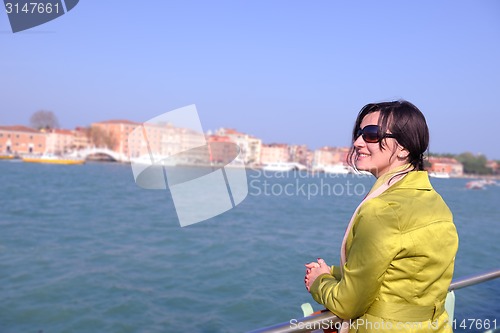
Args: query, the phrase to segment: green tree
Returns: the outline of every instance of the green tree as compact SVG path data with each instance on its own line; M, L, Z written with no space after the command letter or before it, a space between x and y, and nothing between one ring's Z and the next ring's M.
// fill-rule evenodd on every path
M465 173L482 175L491 174L492 170L486 167L487 159L483 154L475 155L469 152L461 154L457 156L457 160L463 164L464 170Z

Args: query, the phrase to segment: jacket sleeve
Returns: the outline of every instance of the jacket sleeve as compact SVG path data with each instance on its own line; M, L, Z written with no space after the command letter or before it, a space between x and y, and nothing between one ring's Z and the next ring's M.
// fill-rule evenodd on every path
M398 217L391 206L379 198L373 198L361 206L351 231L352 237L347 255L347 262L343 269L343 277L339 279L330 274L322 274L314 282L311 287L311 294L315 300L343 319L351 319L359 317L365 313L378 294L385 273L391 262L400 250L400 234Z
M330 273L335 279L339 280L341 279L341 275L340 266L338 266L332 265L331 268Z

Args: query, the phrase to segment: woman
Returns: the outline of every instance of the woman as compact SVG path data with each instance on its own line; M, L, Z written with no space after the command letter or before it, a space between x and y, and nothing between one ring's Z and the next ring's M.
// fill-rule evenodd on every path
M423 168L423 154L427 150L429 138L428 129L424 116L417 107L406 101L395 101L365 105L359 113L353 131L353 145L349 154L349 164L357 169L371 172L378 179L367 196L355 211L346 231L341 250L341 265L329 267L322 259L306 265L305 285L314 299L345 321L342 331L359 332L453 332L443 305L451 282L458 245L458 238L451 212L439 194L433 189Z

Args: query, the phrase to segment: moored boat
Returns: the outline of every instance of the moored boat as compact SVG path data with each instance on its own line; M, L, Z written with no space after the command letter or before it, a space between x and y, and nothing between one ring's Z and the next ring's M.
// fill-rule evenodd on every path
M450 178L450 174L446 172L429 172L429 177L438 178Z
M494 186L499 184L494 180L492 179L482 179L480 180L476 180L470 181L467 183L466 184L466 188L469 189L484 189L488 186Z
M151 154L153 155L142 155L138 157L132 158L130 158L130 162L134 164L149 165L173 166L177 165L175 158L175 157L164 155Z
M334 165L329 165L324 167L323 169L324 173L333 174L347 174L351 173L351 169L347 166L343 164L332 164Z
M41 155L31 155L22 157L22 162L35 163L57 164L70 165L79 165L85 163L85 159L81 158L65 156L61 156L50 154L45 154Z
M481 180L477 180L475 181L471 181L467 183L466 184L466 188L469 189L473 189L477 190L480 189L484 189L486 185L487 184L483 181Z
M16 157L12 154L0 154L0 160L10 160L15 158Z
M276 163L272 163L266 164L262 166L262 170L267 171L280 172L284 172L296 170L307 170L306 166L303 165L298 163L290 162L278 162Z

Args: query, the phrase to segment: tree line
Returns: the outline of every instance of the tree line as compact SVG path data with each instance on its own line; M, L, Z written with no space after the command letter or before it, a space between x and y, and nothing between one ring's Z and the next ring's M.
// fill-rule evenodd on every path
M490 175L499 174L498 170L493 169L488 167L488 160L486 156L482 154L474 154L470 152L465 152L460 154L452 154L446 153L442 154L436 153L429 153L429 157L440 157L453 158L459 162L462 163L463 167L464 173L469 174L486 175ZM500 164L500 161L495 161L499 164Z
M32 114L30 118L30 126L38 130L50 131L50 130L59 128L59 122L55 114L51 111L44 110L40 110ZM109 133L98 127L90 127L92 126L84 128L84 130L86 135L92 143L94 145L97 147L106 148L113 150L118 143L114 137Z

